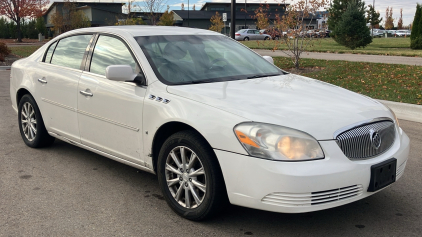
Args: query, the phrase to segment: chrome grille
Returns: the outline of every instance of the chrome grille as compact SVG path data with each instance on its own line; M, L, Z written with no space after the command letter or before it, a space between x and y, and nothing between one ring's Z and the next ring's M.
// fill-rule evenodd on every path
M386 151L391 147L394 142L395 138L395 127L393 121L381 121L378 122L362 125L343 132L336 137L337 143L343 152L349 159L353 160L366 159L374 157L381 154ZM376 134L373 132L377 132L381 140L378 149L371 140L371 133Z
M319 205L328 203L337 202L348 199L356 197L362 195L363 191L363 186L359 184L346 187L329 190L322 191L309 193L274 193L266 195L261 201L266 204L281 206L286 207L297 207L304 206Z

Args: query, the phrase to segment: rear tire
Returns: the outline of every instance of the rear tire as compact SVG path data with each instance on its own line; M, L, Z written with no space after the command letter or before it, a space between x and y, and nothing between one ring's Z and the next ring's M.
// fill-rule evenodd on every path
M55 138L49 135L46 129L39 109L34 99L30 94L25 94L21 99L19 103L18 110L18 119L20 132L23 140L27 146L34 148L38 148L42 147L49 146L54 142Z
M249 41L249 37L245 37L244 40L245 41Z
M227 194L224 181L220 167L214 152L210 146L201 135L195 131L187 130L173 134L166 140L161 148L158 159L157 169L159 184L163 194L169 206L179 215L189 220L198 221L211 217L219 213L228 202Z

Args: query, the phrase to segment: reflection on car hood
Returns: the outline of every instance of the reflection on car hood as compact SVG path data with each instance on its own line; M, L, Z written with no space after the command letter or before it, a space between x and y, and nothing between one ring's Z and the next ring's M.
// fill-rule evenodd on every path
M387 117L392 118L391 112L382 104L372 99L333 85L321 81L291 74L255 79L188 85L170 86L166 87L169 93L197 101L243 117L248 121L252 121L275 124L297 129L308 133L319 140L332 139L335 131L346 126L359 122L378 117Z

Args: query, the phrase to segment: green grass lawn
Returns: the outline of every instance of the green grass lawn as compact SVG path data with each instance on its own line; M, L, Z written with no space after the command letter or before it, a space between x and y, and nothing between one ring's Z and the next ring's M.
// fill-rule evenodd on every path
M406 38L374 38L372 43L367 46L368 47L352 50L351 50L337 43L331 38L317 39L318 40L313 39L314 42L312 47L310 47L305 51L316 52L343 53L363 54L382 55L410 56L415 56L422 57L422 50L414 50L410 49L410 37ZM282 40L276 41L270 40L272 41L240 41L245 45L253 49L273 49L276 45L277 49L287 49L287 47Z
M20 57L26 57L30 55L34 52L39 48L42 46L17 46L15 47L8 47L11 49L11 53Z
M422 66L416 66L358 62L320 60L310 59L302 59L301 63L301 67L316 69L314 72L304 73L302 75L330 83L356 92L362 94L378 99L415 104L422 104ZM289 58L278 57L274 59L276 65L283 69L289 69L294 67Z

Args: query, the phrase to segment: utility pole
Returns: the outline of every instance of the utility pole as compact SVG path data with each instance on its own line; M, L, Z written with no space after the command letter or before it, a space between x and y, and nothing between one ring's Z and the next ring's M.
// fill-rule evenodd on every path
M244 27L246 30L246 14L247 16L246 12L247 14L246 8L246 4L247 0L245 0L245 10L244 8L245 12L245 27Z
M374 13L373 15L371 11L371 17L370 15L371 23L371 33L372 35L370 36L374 37L373 32L373 26L374 28L373 24L372 26L373 20ZM373 0L373 12L375 12L375 0Z
M231 0L231 19L230 34L231 38L235 39L235 35L236 19L236 0Z
M190 19L189 14L189 0L188 1L188 10L187 8L188 12L188 21L187 25L189 28L189 23Z

